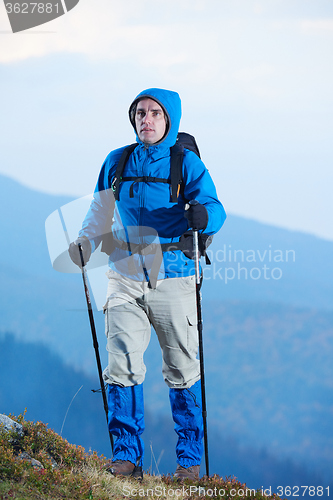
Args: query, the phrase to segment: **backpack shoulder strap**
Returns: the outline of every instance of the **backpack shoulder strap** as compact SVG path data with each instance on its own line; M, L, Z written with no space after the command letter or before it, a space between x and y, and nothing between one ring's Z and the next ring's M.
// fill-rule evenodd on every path
M111 187L114 193L115 200L119 201L119 187L122 175L123 172L126 164L129 159L130 156L134 150L138 145L138 143L133 143L124 149L117 165L116 172L112 182Z
M171 200L173 203L177 203L178 196L183 179L182 170L184 151L184 146L180 143L176 142L175 145L170 148L170 169L171 191Z
M182 170L184 153L184 148L185 148L193 152L200 158L200 153L195 139L192 135L183 132L179 132L177 136L177 140L175 145L170 148L171 152L171 172L170 176L171 190L171 201L176 204L181 188L184 188L183 183L183 174Z

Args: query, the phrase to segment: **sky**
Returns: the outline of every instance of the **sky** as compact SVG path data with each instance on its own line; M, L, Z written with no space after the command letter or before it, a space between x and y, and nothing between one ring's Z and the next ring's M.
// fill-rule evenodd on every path
M77 6L63 16L41 26L19 33L12 34L3 2L0 6L0 174L7 175L31 188L51 194L65 194L77 197L84 196L93 191L101 165L110 150L133 142L135 137L127 115L129 104L142 89L160 87L178 91L182 99L183 115L180 129L195 135L204 161L214 180L221 200L227 212L292 230L304 231L333 241L332 213L333 159L333 2L329 0L132 0L80 0Z

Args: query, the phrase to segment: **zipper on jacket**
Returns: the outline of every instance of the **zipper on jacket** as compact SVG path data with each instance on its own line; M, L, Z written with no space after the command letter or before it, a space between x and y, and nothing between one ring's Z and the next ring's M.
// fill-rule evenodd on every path
M143 214L145 206L146 182L139 182L139 226L142 227L143 225ZM141 167L141 175L145 177L145 168L148 166L149 162L149 153L150 153L148 144L145 144L145 146L144 150L146 154L146 157L145 157Z

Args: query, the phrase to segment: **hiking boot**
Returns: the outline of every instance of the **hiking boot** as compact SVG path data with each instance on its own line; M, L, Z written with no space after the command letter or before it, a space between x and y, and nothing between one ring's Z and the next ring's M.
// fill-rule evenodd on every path
M117 460L113 462L112 462L110 466L106 470L115 476L131 476L135 468L135 466L132 462L123 460Z
M200 465L196 465L185 468L178 464L177 468L173 476L173 478L179 481L181 481L187 479L194 481L200 480L199 479Z
M143 471L142 466L137 466L139 465L135 466L133 471L131 475L131 477L139 481L142 481L143 479Z

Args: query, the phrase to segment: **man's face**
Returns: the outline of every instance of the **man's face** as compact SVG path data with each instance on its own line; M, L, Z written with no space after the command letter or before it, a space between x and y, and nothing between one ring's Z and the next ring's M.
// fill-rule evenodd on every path
M165 134L166 128L166 122L163 110L157 102L149 98L147 98L138 102L135 117L135 123L138 136L143 143L153 144L159 142Z

